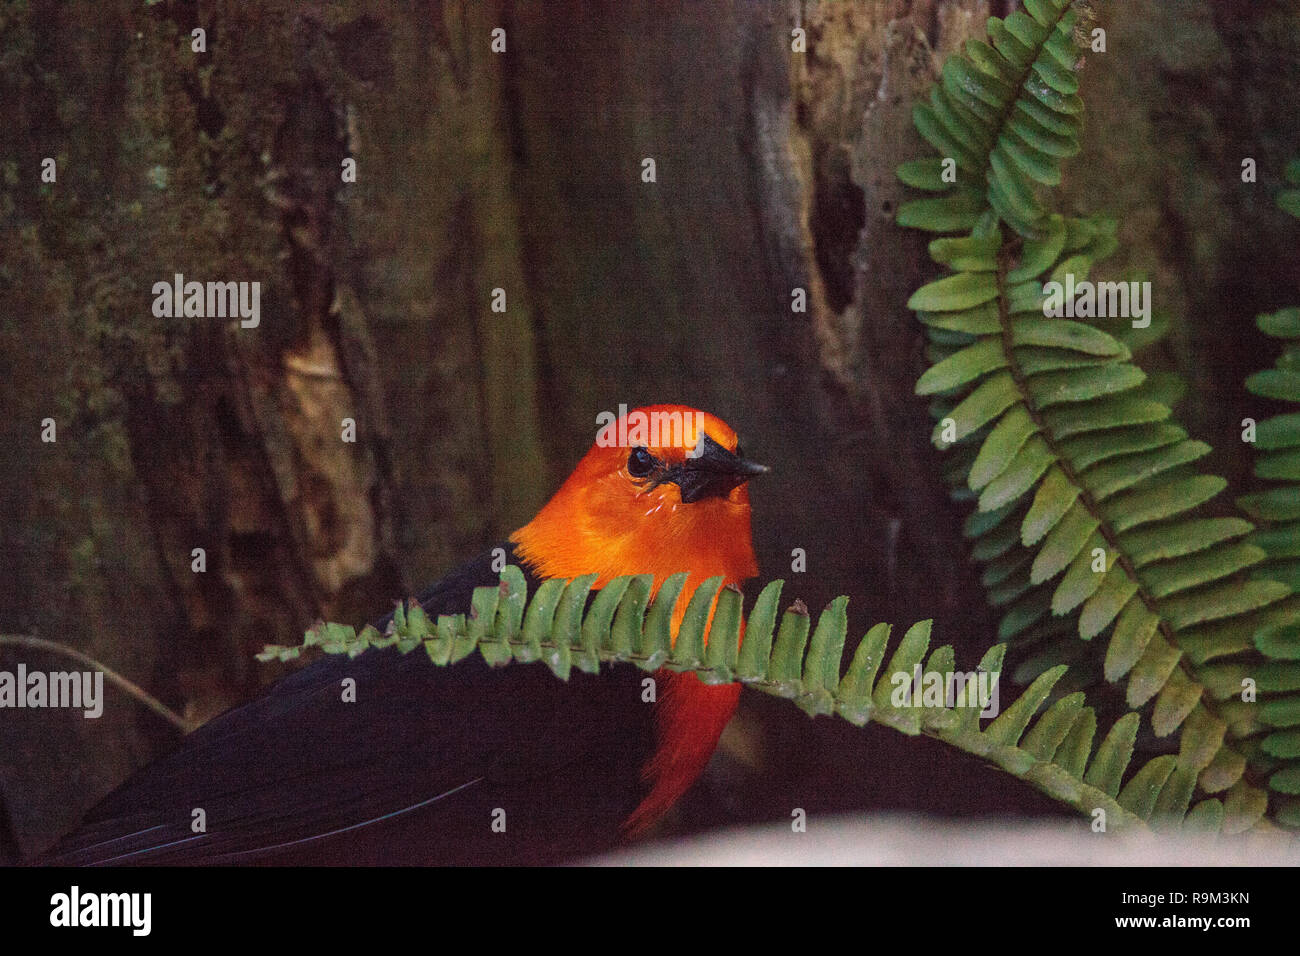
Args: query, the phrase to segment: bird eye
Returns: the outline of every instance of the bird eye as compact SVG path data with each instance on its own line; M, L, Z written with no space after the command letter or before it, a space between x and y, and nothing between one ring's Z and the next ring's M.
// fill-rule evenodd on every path
M654 464L654 458L645 447L637 447L630 453L627 464L627 470L632 477L645 477L652 471Z

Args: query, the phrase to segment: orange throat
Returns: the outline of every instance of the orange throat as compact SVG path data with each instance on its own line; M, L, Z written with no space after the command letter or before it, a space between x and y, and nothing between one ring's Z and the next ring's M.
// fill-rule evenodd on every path
M751 537L748 493L742 485L726 496L684 505L673 489L654 489L630 499L607 475L608 463L594 449L535 518L511 536L519 555L541 577L574 577L595 572L599 588L618 575L653 574L655 592L670 574L686 570L690 574L673 613L674 637L691 593L708 578L720 574L726 583L738 584L758 573ZM700 777L737 705L740 685L704 685L694 675L659 671L656 676L656 750L642 770L650 792L624 824L629 835L640 835L658 820ZM626 449L611 449L626 458ZM636 535L626 530L635 524Z

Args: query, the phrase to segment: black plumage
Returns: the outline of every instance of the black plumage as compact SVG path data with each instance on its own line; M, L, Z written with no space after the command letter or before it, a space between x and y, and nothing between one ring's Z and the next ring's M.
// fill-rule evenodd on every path
M436 667L420 649L404 655L391 648L322 658L281 681L264 696L217 717L185 738L177 751L145 767L93 808L80 828L65 838L40 862L51 864L485 864L562 862L619 845L621 824L645 793L640 771L653 749L652 705L642 702L642 672L623 666L596 677L576 672L564 683L539 664L489 668L477 654L451 667ZM497 583L490 552L443 578L419 598L430 615L467 612L474 587ZM356 680L356 702L343 702L343 680ZM203 809L207 832L193 833L194 810Z

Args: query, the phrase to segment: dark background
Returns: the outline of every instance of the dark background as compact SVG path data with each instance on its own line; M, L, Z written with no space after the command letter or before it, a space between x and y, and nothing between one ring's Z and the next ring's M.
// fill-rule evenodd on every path
M9 0L0 4L0 402L0 631L59 639L112 665L196 721L252 696L280 672L251 658L265 642L295 643L314 618L362 622L528 520L591 443L598 411L675 401L711 410L737 427L749 455L774 467L751 491L762 580L778 577L814 608L847 592L853 631L935 617L937 638L972 666L996 630L938 475L925 405L912 391L926 359L906 297L932 273L921 236L895 227L898 162L926 154L909 114L947 54L1015 3L960 0L509 2ZM1252 317L1298 299L1297 225L1272 205L1285 161L1300 152L1300 2L1129 1L1098 6L1109 52L1087 58L1081 90L1089 111L1083 154L1066 165L1063 210L1120 216L1122 248L1105 273L1145 270L1175 331L1143 364L1179 370L1193 387L1177 413L1219 451L1209 467L1238 480L1250 472L1236 436L1248 402L1240 381L1273 361ZM669 822L668 832L829 810L906 809L959 816L1062 812L1023 784L930 741L803 716L785 702L747 694L710 772ZM72 825L89 805L176 740L173 728L111 688L101 720L65 711L5 711L0 720L0 850L34 852ZM261 326L152 317L152 283L185 278L262 282ZM357 419L357 443L338 441L342 417ZM57 184L40 183L42 158L57 158ZM808 29L808 52L790 52L793 26ZM207 549L207 573L190 572L191 548ZM791 549L807 550L807 573L790 574ZM58 443L39 442L44 417L57 419ZM357 159L357 183L340 183L340 162ZM1244 157L1258 161L1259 182L1240 182ZM808 290L808 312L791 312L792 288ZM206 28L207 53L190 52L193 27ZM507 53L490 52L490 31L506 29ZM657 183L641 182L642 158L656 159ZM490 311L491 289L506 289L507 312ZM24 650L28 666L63 667Z

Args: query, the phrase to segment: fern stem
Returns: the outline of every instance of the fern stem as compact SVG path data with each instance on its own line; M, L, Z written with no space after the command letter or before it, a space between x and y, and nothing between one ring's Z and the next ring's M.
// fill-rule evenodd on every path
M1000 770L1025 781L1048 796L1072 807L1088 818L1098 809L1105 810L1108 829L1152 831L1146 820L1122 806L1115 797L1073 775L1049 760L1044 760L1015 745L992 744L976 726L964 725L956 729L903 720L891 720L892 708L876 706L865 721L911 736L923 735L982 760ZM796 704L814 697L809 693L792 692L802 683L738 676L733 681L764 693L790 700ZM552 639L545 639L532 643L526 640L485 635L477 639L475 647L481 654L485 646L525 651L558 649L562 644ZM643 664L651 659L649 655L630 651L615 651L600 647L592 649L601 664ZM700 661L683 664L668 662L663 668L680 673L713 674L719 669ZM840 694L831 692L832 712L849 721ZM422 637L404 647L397 645L399 653L410 653L427 641ZM528 660L523 665L538 664L541 660ZM511 663L522 663L512 654Z
M1054 458L1054 463L1062 470L1068 481L1080 491L1079 499L1087 510L1099 523L1098 531L1117 555L1117 560L1129 578L1137 584L1139 596L1148 610L1160 618L1159 627L1166 638L1174 645L1172 630L1160 615L1156 601L1149 593L1139 578L1130 557L1121 546L1117 534L1106 519L1093 494L1075 470L1072 463L1061 451L1029 389L1027 380L1014 347L1013 329L1009 311L1009 291L1007 280L1011 254L1020 247L1020 242L1004 244L998 255L996 276L999 325L1003 349L1008 361L1008 370L1019 392L1027 412Z
M1007 358L1009 371L1027 412L1059 468L1073 486L1079 489L1079 501L1098 523L1098 532L1117 556L1116 560L1137 589L1136 594L1150 613L1157 617L1157 629L1171 647L1182 650L1173 629L1160 609L1159 604L1140 577L1130 555L1122 547L1118 534L1111 525L1094 496L1059 446L1029 389L1027 378L1020 364L1014 345L1007 279L1011 258L1020 247L1020 241L1003 244L998 254L996 275L999 328L1003 350ZM1191 682L1202 686L1202 681L1184 655L1180 654L1177 666ZM1227 724L1212 700L1203 693L1198 704L1215 718ZM1243 775L1255 783L1249 764Z
M1011 117L1017 105L1017 97L1011 96L998 114L996 122L996 133L991 141L996 144L1000 136L1006 133ZM1057 16L1046 29L1049 37L1071 11L1079 7L1086 6L1086 0L1074 0L1063 7ZM1025 67L1020 72L1018 82L1014 85L1015 89L1022 90L1032 77L1033 67L1041 50L1041 46L1029 59ZM986 153L985 170L986 175L991 166L991 149Z

